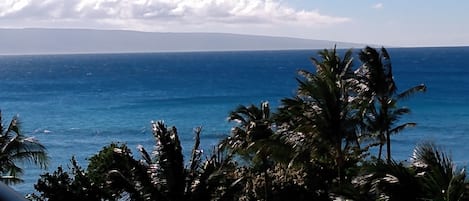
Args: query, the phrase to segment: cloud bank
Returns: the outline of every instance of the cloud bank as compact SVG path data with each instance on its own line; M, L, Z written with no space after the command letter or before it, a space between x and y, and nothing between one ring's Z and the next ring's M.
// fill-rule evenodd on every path
M1 0L0 5L0 26L7 27L67 27L80 28L129 29L145 31L174 31L197 29L204 30L204 28L214 29L214 27L234 27L249 26L272 27L282 25L316 27L326 26L348 22L349 18L325 15L315 10L301 10L295 9L277 0Z

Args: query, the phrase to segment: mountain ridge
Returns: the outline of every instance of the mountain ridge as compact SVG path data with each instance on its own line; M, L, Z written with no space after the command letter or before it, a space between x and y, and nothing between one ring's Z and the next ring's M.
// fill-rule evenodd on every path
M38 54L65 54L88 53L134 53L157 52L183 52L206 51L240 51L263 50L291 50L332 48L335 44L339 48L347 48L364 47L364 44L333 41L305 39L289 37L268 36L226 33L172 32L147 32L123 30L72 29L27 28L22 29L0 29L0 54L5 55Z

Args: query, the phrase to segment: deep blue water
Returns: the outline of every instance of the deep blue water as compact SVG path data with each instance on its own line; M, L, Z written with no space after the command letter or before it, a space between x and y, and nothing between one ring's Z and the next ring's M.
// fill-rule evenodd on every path
M86 167L86 159L111 142L126 142L132 149L141 144L151 150L154 144L150 129L150 120L164 120L168 125L177 127L186 152L191 148L193 127L203 126L202 145L208 149L229 133L231 125L226 121L227 114L240 104L258 104L266 99L274 108L282 98L293 95L296 87L295 77L298 69L314 70L308 58L316 55L317 50L299 51L210 52L196 53L113 54L77 55L15 56L0 56L0 106L5 120L19 113L24 133L34 136L47 147L52 161L48 171L54 171L58 165L67 166L72 155L76 156L82 165ZM468 162L469 122L469 48L410 48L406 49L388 49L392 58L394 74L400 90L425 82L429 90L424 94L418 94L404 103L413 109L413 113L402 120L417 122L418 126L393 137L393 156L401 161L409 158L416 143L426 140L434 140L452 153L453 157L459 164L464 165ZM24 184L14 186L22 193L33 192L33 185L43 171L27 166ZM357 58L355 67L360 65Z

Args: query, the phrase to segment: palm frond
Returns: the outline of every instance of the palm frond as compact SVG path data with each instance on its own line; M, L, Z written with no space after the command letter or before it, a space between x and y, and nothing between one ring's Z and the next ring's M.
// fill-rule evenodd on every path
M414 164L422 164L426 167L433 168L437 168L441 171L448 175L452 174L453 167L454 165L450 157L447 155L438 147L432 142L424 142L420 144L414 149L413 158Z
M391 59L387 51L383 46L381 49L381 53L382 63L383 69L382 69L386 79L386 81L388 84L388 89L389 91L394 93L397 89L396 85L394 81L392 68Z
M160 182L164 184L167 195L173 199L178 200L182 199L184 192L185 188L185 183L184 164L183 160L182 149L179 139L177 131L175 127L168 129L162 121L152 122L152 131L156 141L157 141L157 146L155 152L157 158L158 172L156 176Z
M16 176L8 175L6 176L0 176L0 182L3 182L8 185L15 184L19 184L24 182L24 180Z
M312 78L315 77L315 76L316 75L311 72L307 70L301 69L302 70L298 70L298 75L299 75L307 79L308 80L314 79Z
M142 157L148 166L149 165L153 163L153 162L151 157L142 145L138 145L137 148L138 151L140 152Z
M426 195L429 199L444 200L461 200L465 196L466 180L466 172L462 170L458 172L455 165L450 157L439 147L432 142L425 142L418 145L414 150L413 165L421 171L423 186Z
M26 137L21 134L20 123L18 116L14 116L11 121L7 129L0 136L0 171L3 177L7 179L7 182L23 182L20 178L23 173L23 169L16 164L20 163L30 163L38 166L43 169L47 168L49 160L46 148L36 140L32 137ZM0 129L0 131L4 129L3 124ZM2 119L0 112L0 120Z
M11 159L19 162L22 161L28 161L33 164L37 165L41 168L47 168L47 166L49 159L47 155L47 149L41 144L35 140L29 138L25 138L21 136L15 135L2 150L2 153L9 155Z
M411 122L409 123L405 123L394 128L389 131L391 134L395 134L400 132L407 128L412 127L414 127L418 124Z
M401 93L397 96L397 99L400 100L405 99L409 97L417 92L425 92L426 90L426 86L424 84L420 84L420 85L415 86Z
M191 158L189 162L189 167L187 170L188 174L187 175L188 178L186 179L187 181L186 188L185 192L188 193L191 189L192 184L194 183L200 167L201 165L201 159L203 151L200 148L200 136L202 129L201 127L198 127L194 129L195 139L194 146L192 150Z
M17 116L14 116L12 119L6 132L6 136L7 135L11 132L13 131L14 132L19 135L20 133L20 123Z
M368 166L365 172L365 175L359 178L361 187L363 190L367 191L374 196L374 200L381 200L381 198L388 198L385 200L419 200L421 194L420 183L414 170L405 166L405 165L392 160L388 163L384 163L383 161L378 161Z
M463 169L459 172L455 172L455 174L451 180L446 191L446 200L449 201L461 201L469 199L467 197L469 193L466 188L467 184L467 175L465 169Z
M0 111L0 136L3 136L5 132L5 129L3 123L3 117L1 109Z
M391 116L401 116L405 114L409 114L411 112L410 108L405 107L401 107L403 108L400 108L393 110Z
M202 151L199 146L200 146L200 136L202 129L201 127L198 127L194 129L195 138L194 145L194 146L192 150L191 158L189 168L191 171L195 171L200 163L202 152Z

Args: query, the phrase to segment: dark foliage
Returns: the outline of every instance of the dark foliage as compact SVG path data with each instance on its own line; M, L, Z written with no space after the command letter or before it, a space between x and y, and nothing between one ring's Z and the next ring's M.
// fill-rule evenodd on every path
M73 157L71 160L71 167L69 172L64 171L62 167L58 167L57 170L52 173L43 174L34 187L37 191L42 193L39 195L32 195L30 199L41 201L39 200L60 201L64 200L77 201L82 200L97 201L102 199L100 198L105 198L106 196L99 187L95 185L89 177L79 165Z
M390 136L416 123L399 124L400 117L410 112L408 108L398 106L399 101L417 92L426 90L425 85L419 85L398 94L393 78L390 56L384 47L380 52L367 46L359 55L362 65L353 70L352 50L340 56L336 49L319 51L319 58L311 58L316 69L314 73L306 70L299 71L298 86L295 96L283 99L277 111L272 113L267 101L259 105L239 106L229 114L228 120L236 123L229 136L222 140L212 153L205 156L201 148L201 128L195 128L195 142L186 166L181 145L176 127L168 127L162 122L152 122L152 132L156 147L152 152L147 152L143 146L137 146L142 158L136 160L125 144L111 144L92 157L86 170L80 169L72 159L72 173L64 172L61 167L52 174L43 174L35 187L42 194L34 197L39 200L59 200L74 197L90 200L161 200L165 201L188 200L239 200L244 201L259 200L270 201L293 200L423 200L468 200L468 186L465 169L457 169L451 159L434 144L426 143L417 146L414 157L411 162L392 160ZM379 152L376 157L368 151L371 146L379 146ZM381 160L382 150L386 144L387 162Z

